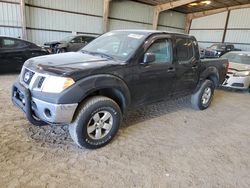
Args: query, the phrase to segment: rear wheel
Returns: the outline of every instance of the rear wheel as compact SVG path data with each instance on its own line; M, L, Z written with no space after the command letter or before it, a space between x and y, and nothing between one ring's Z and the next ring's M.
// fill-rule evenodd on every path
M191 96L191 101L193 108L194 108L198 110L203 110L207 108L208 108L211 103L214 93L215 86L214 86L213 82L209 80L205 80L200 86L198 90Z
M95 96L97 97L92 97L87 100L79 109L73 123L69 125L69 131L71 136L74 141L78 146L93 149L99 148L104 146L109 143L116 134L118 130L121 123L122 116L121 111L119 107L113 100L106 97L100 96Z

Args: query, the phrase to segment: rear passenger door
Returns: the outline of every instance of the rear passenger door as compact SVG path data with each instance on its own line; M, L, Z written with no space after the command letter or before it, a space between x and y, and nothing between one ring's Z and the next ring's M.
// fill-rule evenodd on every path
M197 46L197 42L193 40L188 37L182 36L177 36L176 39L175 58L176 56L176 80L175 84L174 95L172 96L182 96L188 94L190 94L195 88L199 80L199 65L200 65L199 61L200 61L195 54L199 52L195 52L195 46Z

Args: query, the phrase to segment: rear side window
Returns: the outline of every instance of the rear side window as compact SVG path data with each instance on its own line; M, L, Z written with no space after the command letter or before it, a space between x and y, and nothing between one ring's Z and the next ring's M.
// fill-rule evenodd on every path
M186 64L184 63L189 63L190 61L194 56L194 48L192 40L191 40L187 38L178 38L177 37L176 42L177 58L179 62L179 63Z
M3 39L3 48L8 48L15 47L15 40L9 39Z
M2 42L2 47L3 49L16 48L22 48L28 46L29 44L28 42L12 39L3 39Z

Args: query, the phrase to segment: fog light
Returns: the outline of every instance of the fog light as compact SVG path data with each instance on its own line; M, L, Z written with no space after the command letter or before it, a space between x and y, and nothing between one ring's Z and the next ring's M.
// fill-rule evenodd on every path
M24 106L25 104L25 99L22 99L22 102Z
M51 112L47 107L45 110L44 108L44 113L47 118L51 118L52 114L51 116Z

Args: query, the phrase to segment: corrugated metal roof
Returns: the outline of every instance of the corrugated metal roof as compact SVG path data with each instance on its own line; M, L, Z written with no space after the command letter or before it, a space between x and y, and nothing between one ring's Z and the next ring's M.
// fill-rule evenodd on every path
M228 7L238 5L250 4L249 0L211 0L211 4L207 5L200 5L194 6L186 5L178 7L174 9L173 10L187 14L187 13L191 13L204 11L211 10L215 9ZM175 0L133 0L131 1L135 1L151 5L160 5L162 4L177 1ZM202 0L201 1L197 1L198 3L202 1Z

